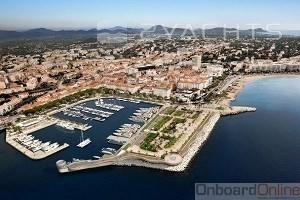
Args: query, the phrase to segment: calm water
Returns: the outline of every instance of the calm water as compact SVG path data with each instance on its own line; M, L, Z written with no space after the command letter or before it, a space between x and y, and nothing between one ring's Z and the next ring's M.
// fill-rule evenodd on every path
M281 31L283 35L296 36L300 36L300 31L298 30L283 30L285 31Z
M139 105L128 103L124 112L114 115L108 125L93 129L88 133L93 142L86 150L80 151L74 147L41 161L32 161L9 146L4 141L4 134L0 134L0 199L7 199L85 199L92 197L100 199L194 199L194 183L199 182L300 182L300 162L299 158L300 146L300 78L278 78L261 80L249 84L238 97L234 105L241 105L254 106L258 108L257 112L222 118L216 126L211 137L199 154L195 157L189 168L184 173L173 173L135 167L108 167L61 175L56 171L55 163L59 158L71 159L76 153L77 157L87 157L99 151L102 147L107 145L103 139L119 126L119 124L126 123L127 119ZM37 137L55 141L66 140L73 146L78 143L80 133L61 133L55 128L51 127L38 133Z

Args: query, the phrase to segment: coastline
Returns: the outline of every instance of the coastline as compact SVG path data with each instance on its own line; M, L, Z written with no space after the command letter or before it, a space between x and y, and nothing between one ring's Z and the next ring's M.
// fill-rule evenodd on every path
M203 135L199 135L196 139L191 145L188 151L184 157L183 157L182 161L179 165L175 166L171 166L164 164L155 164L143 161L137 160L128 160L119 162L114 165L119 166L134 166L158 169L175 172L181 172L185 170L189 165L194 157L208 139L212 131L220 117L220 113L214 113L214 114L206 124L203 128L202 131Z
M182 156L182 162L175 166L169 165L163 162L161 163L157 163L149 161L145 161L142 159L129 157L125 160L119 159L104 165L103 166L111 165L116 166L130 166L143 167L168 171L177 172L181 172L185 170L189 165L194 157L201 149L205 143L209 138L216 124L222 115L225 115L220 111L216 110L212 111L212 115L203 127L196 137L195 141L192 141L188 150L185 155ZM227 87L227 89L228 93L227 98L220 99L219 105L223 105L231 111L234 109L230 105L231 102L234 101L236 96L244 89L245 85L254 81L259 80L264 78L295 77L299 77L298 74L287 75L289 74L281 74L277 75L273 75L252 75L244 76L240 77L231 84L233 85L229 88L229 92ZM242 111L234 112L231 114L238 114L244 112L252 112L256 111L256 108L241 107ZM83 168L73 170L68 171L75 171L85 169ZM93 167L85 167L88 168L95 168Z
M272 78L276 78L295 77L300 77L300 74L278 74L266 75L257 74L253 75L249 75L243 76L233 83L235 83L235 85L233 85L232 90L229 92L228 93L227 97L220 100L219 104L226 107L230 107L231 102L234 101L235 101L235 99L238 95L244 88L246 85L252 82L263 79Z
M189 165L193 158L201 149L204 144L209 138L212 132L214 127L220 118L222 116L218 113L215 113L203 128L202 132L205 133L201 136L198 136L195 140L191 145L187 153L183 158L182 163L176 166L169 166L165 164L155 164L143 161L137 160L128 160L120 162L114 165L121 166L133 166L150 168L154 169L158 169L175 172L181 172L185 170ZM263 75L251 75L243 76L236 81L235 82L235 86L233 86L233 91L228 92L227 98L223 98L220 102L220 105L227 107L230 107L231 102L235 100L238 95L244 88L248 84L255 81L262 79L270 78L293 77L299 77L299 74L285 74Z

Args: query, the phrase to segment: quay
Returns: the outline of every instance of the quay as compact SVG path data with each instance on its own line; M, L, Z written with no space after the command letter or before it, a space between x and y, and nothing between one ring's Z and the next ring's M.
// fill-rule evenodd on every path
M7 143L28 157L33 160L36 160L43 159L60 151L70 146L66 143L57 147L57 148L51 150L47 152L40 150L39 150L35 152L31 151L30 149L15 140L21 135L26 136L32 134L37 131L53 125L57 123L60 120L46 116L39 116L41 117L34 119L36 120L30 120L19 123L22 127L22 128L21 132L15 132L11 130L7 130L5 139Z
M6 139L6 142L19 151L28 157L33 160L38 160L43 159L56 153L70 146L68 145L70 144L65 143L57 148L54 149L48 152L43 152L45 151L40 150L36 152L33 152L22 145L15 141L14 142L15 137L10 137Z
M27 135L37 131L45 128L56 124L58 121L58 119L47 117L43 117L45 116L41 117L39 121L36 123L29 126L23 127L22 130L22 134L23 134ZM18 135L18 133L16 132L12 132L8 130L6 136L9 137L16 135Z
M23 130L23 134L29 134L37 131L48 127L56 124L57 122L57 120L51 120L51 121L44 123L42 123L42 124L35 127L27 130Z
M111 135L107 137L107 140L113 140L121 143L125 143L128 142L129 138L114 136L115 135Z

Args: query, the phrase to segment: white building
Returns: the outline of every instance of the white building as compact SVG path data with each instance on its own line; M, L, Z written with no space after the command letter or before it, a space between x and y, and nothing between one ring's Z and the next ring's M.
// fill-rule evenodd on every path
M201 91L202 90L206 88L212 83L212 79L214 79L211 77L206 79L201 79L201 78L196 80L184 79L180 79L180 80L177 85L177 88L180 89L197 89Z
M37 78L33 77L29 79L26 84L26 88L30 90L32 90L36 88L38 84L38 82Z
M224 71L224 69L222 65L208 65L207 68L209 75L213 77L219 77L223 75Z
M202 56L200 55L196 55L198 56L193 56L192 59L192 69L196 71L200 70L200 69L202 65Z
M10 102L4 103L4 104L0 106L0 116L5 114L14 109L15 106L23 100L19 98L14 98L16 99L12 99Z
M170 98L172 89L171 88L163 87L158 87L153 89L153 94L157 96L160 96L164 98Z

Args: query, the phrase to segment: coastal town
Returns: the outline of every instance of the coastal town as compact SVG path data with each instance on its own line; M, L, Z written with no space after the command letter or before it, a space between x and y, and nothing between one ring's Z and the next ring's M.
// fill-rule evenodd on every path
M165 39L158 39L154 38L147 38L137 39L115 48L105 45L94 49L95 43L73 44L66 50L53 50L31 55L9 55L1 56L0 81L0 115L8 114L12 112L19 113L29 109L89 88L107 88L122 91L127 94L138 95L142 97L148 97L152 95L158 98L186 102L196 102L204 99L209 94L210 86L218 85L218 80L222 80L231 75L235 75L259 73L278 73L299 72L300 68L299 47L291 48L297 40L286 38L280 40L259 38L254 43L246 37L241 41L231 38L225 40L214 37L205 40L193 37Z
M96 155L89 159L74 159L70 162L61 159L56 164L59 172L63 173L91 168L115 165L124 166L142 166L173 171L184 171L192 158L206 141L220 116L237 114L245 112L254 112L257 108L231 106L230 104L247 83L261 78L279 76L283 74L296 75L300 72L300 56L298 48L291 49L294 38L284 38L279 41L261 37L254 42L246 36L240 42L230 37L226 40L214 36L205 40L191 37L163 39L154 37L135 39L133 34L126 44L114 46L96 43L71 44L67 50L56 49L30 55L6 55L0 57L0 105L1 127L6 129L6 142L33 160L43 159L68 148L70 144L38 140L33 133L51 126L56 126L71 131L81 131L80 143L76 146L82 148L93 142L90 138L83 139L87 133L93 126L83 121L95 121L102 124L131 105L148 104L152 107L138 107L129 119L132 124L120 124L120 128L107 137L108 143L118 145L118 149L102 147L103 156ZM94 106L85 106L90 103Z
M0 200L84 200L88 199L113 200L201 200L300 199L300 162L299 158L300 146L300 0L263 0L234 1L214 0L210 1L152 0L101 1L97 0L76 1L72 0L0 0L0 121Z

